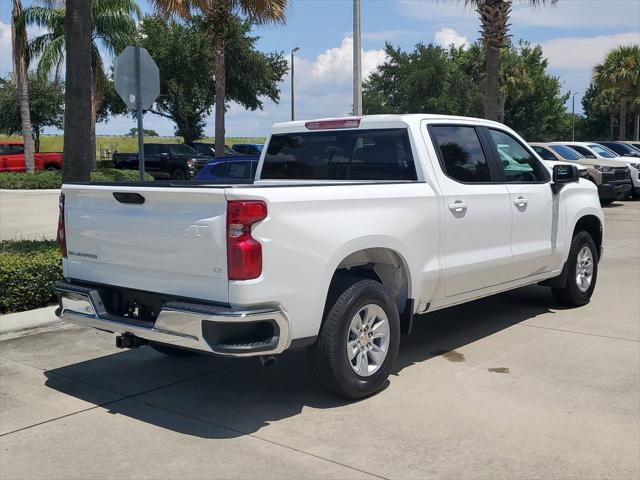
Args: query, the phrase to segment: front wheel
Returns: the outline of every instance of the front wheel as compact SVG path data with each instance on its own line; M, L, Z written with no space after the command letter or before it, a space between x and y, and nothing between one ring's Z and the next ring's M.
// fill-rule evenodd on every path
M172 180L181 181L185 180L186 178L186 174L184 170L180 169L177 169L173 171L171 176Z
M383 387L391 370L395 364L398 355L400 336L400 324L399 315L395 304L380 282L367 279L355 282L340 294L333 304L329 306L317 340L308 350L308 358L311 369L325 389L339 396L351 399L363 398L376 392Z
M561 288L556 287L552 289L554 296L558 302L570 306L579 306L587 304L589 302L595 288L598 271L598 254L596 245L590 234L583 230L575 235L572 242L566 266L568 272L565 286Z

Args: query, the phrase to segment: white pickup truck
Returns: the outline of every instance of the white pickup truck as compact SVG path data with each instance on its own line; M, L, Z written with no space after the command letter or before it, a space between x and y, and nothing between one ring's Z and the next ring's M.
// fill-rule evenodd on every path
M307 346L310 365L325 389L350 399L371 395L383 386L397 359L401 334L410 333L414 316L535 283L550 286L558 302L575 306L586 304L594 291L603 242L603 215L594 183L580 178L574 166L556 165L551 171L518 135L502 124L479 119L433 115L382 115L275 124L261 156L254 182L227 184L207 182L153 182L134 184L65 184L61 192L59 229L65 279L54 286L61 303L57 312L63 320L116 333L118 347L149 346L172 356L200 352L237 357L258 356L268 365L283 351Z

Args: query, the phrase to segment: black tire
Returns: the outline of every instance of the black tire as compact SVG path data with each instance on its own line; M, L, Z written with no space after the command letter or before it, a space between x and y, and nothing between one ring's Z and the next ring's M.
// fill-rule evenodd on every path
M556 287L551 289L556 300L563 305L572 306L581 306L589 303L591 297L596 285L598 270L598 257L599 253L595 243L590 234L584 231L580 231L573 238L569 254L566 265L567 271L567 276L565 286L561 288ZM578 254L584 247L588 247L591 252L591 257L593 260L593 270L591 282L587 290L583 291L579 288L577 278L577 268Z
M615 201L615 199L602 199L600 202L602 206L606 206L609 205Z
M186 174L184 170L177 168L179 169L175 169L172 173L171 178L173 180L179 181L186 180Z
M198 352L191 350L174 347L164 344L150 342L149 346L158 352L168 356L177 357L188 357L198 355Z
M330 294L325 316L319 335L315 343L308 348L307 353L310 368L323 387L333 394L350 399L357 399L369 396L380 390L386 383L389 375L397 360L400 340L400 320L396 305L381 283L368 279L356 280L336 297ZM386 356L376 372L368 376L361 376L354 371L347 356L347 343L351 321L360 310L370 303L382 308L389 323L389 343Z

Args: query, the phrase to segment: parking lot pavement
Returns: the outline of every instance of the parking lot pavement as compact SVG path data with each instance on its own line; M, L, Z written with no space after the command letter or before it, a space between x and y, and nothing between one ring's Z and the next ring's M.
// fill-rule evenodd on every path
M627 202L606 209L607 231L597 290L590 305L569 311L555 304L548 289L532 286L418 318L414 334L403 339L399 364L387 388L372 398L349 404L324 393L311 378L302 352L286 353L275 368L263 369L257 360L226 360L210 357L170 359L146 348L129 351L116 351L111 335L76 327L1 341L0 478L30 478L412 478L639 478L640 468L640 202Z

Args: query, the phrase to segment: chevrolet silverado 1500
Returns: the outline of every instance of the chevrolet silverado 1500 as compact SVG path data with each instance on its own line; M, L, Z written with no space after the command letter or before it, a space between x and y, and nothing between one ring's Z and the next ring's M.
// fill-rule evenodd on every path
M258 356L268 363L285 350L306 347L311 368L325 388L343 397L358 398L375 393L385 382L397 358L401 334L410 332L414 316L538 282L551 288L558 302L573 306L587 304L595 288L603 238L603 217L595 184L579 177L574 165L556 165L551 171L517 134L501 124L479 119L433 115L384 115L275 124L259 161L255 180L232 183L198 182L161 182L130 184L65 184L61 192L59 230L65 280L54 286L60 301L58 315L66 321L115 333L120 347L149 346L171 356L200 352L237 357Z

